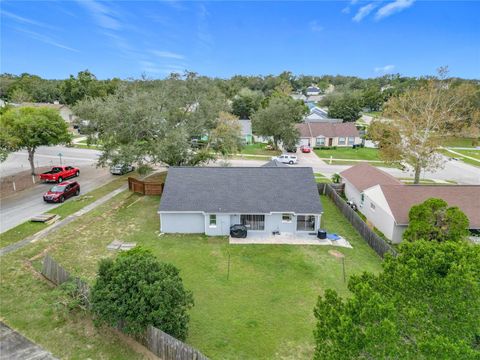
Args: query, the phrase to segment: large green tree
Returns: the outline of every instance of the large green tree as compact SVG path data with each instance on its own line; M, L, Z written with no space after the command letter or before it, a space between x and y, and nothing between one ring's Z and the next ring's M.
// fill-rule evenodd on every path
M35 174L34 157L36 149L40 146L49 146L71 142L71 135L68 131L68 126L62 118L57 110L43 107L23 107L21 108L12 108L8 110L0 116L0 145L4 157L7 152L15 151L23 149L27 150L32 175Z
M169 334L181 340L187 338L189 317L188 311L193 305L193 297L190 291L184 288L178 269L170 264L159 262L150 251L140 248L136 248L119 254L115 260L105 259L100 262L98 273L91 294L91 304L97 325L104 323L113 327L120 326L126 333L142 335L149 324Z
M449 207L447 203L443 199L430 198L420 204L413 206L409 212L409 224L403 235L403 239L409 241L415 241L420 239L434 241L451 241L463 239L468 233L469 221L466 215L457 207Z
M332 97L329 105L328 106L328 116L331 118L342 119L346 122L353 122L359 119L361 115L362 107L362 101L359 95L355 93L350 92L344 94Z
M242 119L250 119L254 112L260 108L262 101L264 97L262 93L258 91L253 91L247 88L243 88L233 99L232 104L232 113Z
M300 122L307 111L305 105L301 102L294 100L290 97L277 95L271 97L266 107L257 111L252 117L252 124L254 132L259 135L273 138L274 147L277 149L280 143L289 146L297 144L299 136L298 131L294 125Z
M110 94L114 93L119 83L118 79L102 81L97 80L96 76L88 70L84 70L79 72L76 77L70 75L69 79L63 81L62 85L60 87L62 100L65 104L72 105L79 101L89 97L93 98L100 97L105 97Z
M336 291L328 290L319 299L314 311L317 322L315 333L316 346L314 359L478 359L480 355L480 247L463 242L446 242L440 243L423 241L405 243L400 246L400 254L397 258L387 257L383 264L383 272L377 275L369 273L352 276L348 284L351 295L343 299Z
M86 129L90 132L90 140L101 144L102 155L99 159L100 165L122 162L142 164L195 165L213 158L213 155L205 150L197 150L192 143L192 138L211 137L211 132L216 128L220 113L228 108L227 100L216 86L206 78L201 78L192 73L187 73L184 78L175 75L165 80L146 83L142 81L122 85L115 93L103 98L91 98L81 101L74 107L74 111L81 118L90 120Z

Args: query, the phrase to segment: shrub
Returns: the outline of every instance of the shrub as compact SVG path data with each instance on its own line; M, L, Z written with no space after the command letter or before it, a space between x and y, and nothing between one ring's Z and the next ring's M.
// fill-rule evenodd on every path
M136 248L120 254L115 260L105 259L100 262L97 278L92 290L91 301L96 324L105 324L119 328L126 333L140 335L145 331L148 325L152 325L181 340L185 340L187 335L189 318L188 311L193 305L192 293L184 288L178 269L170 264L159 262L150 251L140 248Z

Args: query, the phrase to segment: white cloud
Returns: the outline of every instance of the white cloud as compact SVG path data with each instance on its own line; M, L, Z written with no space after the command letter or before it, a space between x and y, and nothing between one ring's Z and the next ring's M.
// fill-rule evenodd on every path
M33 25L46 28L54 29L56 28L52 26L44 23L33 20L20 16L4 10L3 9L0 13L3 16L10 18L15 21L21 23Z
M29 36L31 38L42 42L53 46L67 50L74 52L80 52L80 51L74 48L65 45L58 42L52 38L43 34L23 29L16 29L17 31L22 32Z
M319 32L323 31L324 27L319 24L316 20L309 22L310 31L311 30L313 32Z
M352 5L356 5L354 4L358 3L359 0L351 0L350 3Z
M352 20L356 22L360 22L360 21L371 13L377 6L375 3L371 3L361 7L356 14L352 19Z
M101 27L112 30L117 30L122 27L120 22L117 18L117 14L110 8L105 5L104 4L94 0L83 1L77 0L79 4L86 8L90 13L95 20L97 24Z
M395 13L402 11L407 8L411 6L416 1L414 0L396 0L382 7L376 12L375 19L378 20L389 16Z
M168 51L164 51L152 50L151 52L158 57L162 58L181 59L185 59L185 57L183 55L176 53Z
M344 8L340 11L345 14L349 14L350 12L350 7L348 6Z
M395 69L395 65L385 65L387 66L379 67L375 67L374 69L375 73L380 73L384 74L392 72Z

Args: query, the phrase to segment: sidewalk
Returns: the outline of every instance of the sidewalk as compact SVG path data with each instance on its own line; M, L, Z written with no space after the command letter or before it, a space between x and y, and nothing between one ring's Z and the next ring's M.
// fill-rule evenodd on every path
M475 161L480 163L480 160L477 159L473 157L471 157L455 151L450 148L442 148L449 152L461 157L470 159L471 160ZM468 149L471 150L476 150L474 149Z
M0 320L0 355L2 359L17 360L56 360L56 358L51 354L16 331L15 331L2 322Z
M22 248L33 242L37 241L41 239L60 228L61 228L75 220L79 217L83 215L106 202L111 199L115 196L124 191L128 189L128 185L124 185L81 209L80 210L53 224L31 236L28 237L18 242L9 245L0 249L0 257L17 250Z

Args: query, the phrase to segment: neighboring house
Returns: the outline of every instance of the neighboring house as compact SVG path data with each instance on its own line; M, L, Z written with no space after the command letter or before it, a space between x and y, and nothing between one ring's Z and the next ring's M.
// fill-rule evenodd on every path
M344 121L341 119L333 119L328 117L328 112L323 109L316 106L312 102L308 102L307 105L309 107L310 111L308 115L304 117L303 121L306 122L322 122L337 123L341 123Z
M305 102L306 100L307 102L307 97L305 95L296 93L294 93L290 95L294 100L301 100Z
M54 109L59 111L60 116L66 121L69 125L73 123L73 121L77 119L77 118L68 106L66 105L61 104L57 101L53 102L55 103L33 103L25 102L18 105L20 107L45 107Z
M341 147L351 147L354 145L360 145L362 142L360 135L354 123L339 123L308 122L295 125L300 135L299 145L306 145L314 147L320 147L325 146L330 147L334 146Z
M230 225L241 224L247 226L249 232L269 234L275 231L282 233L309 233L318 230L323 211L312 169L305 167L170 167L168 173L158 212L160 217L160 231L164 233L204 233L212 236L229 235Z
M0 107L5 107L6 106L6 102L2 99L0 99Z
M322 100L324 96L325 95L310 95L312 96L308 96L306 101L309 102L317 103L318 102Z
M311 85L313 86L309 86L306 90L306 95L309 96L315 95L319 95L321 90L317 86Z
M239 120L241 127L241 135L246 144L251 144L253 141L252 127L251 120L247 119L243 119Z
M408 215L412 206L419 204L430 198L439 198L444 200L451 206L457 206L469 217L470 229L480 230L480 186L476 185L406 185L388 174L367 164L358 164L340 173L342 180L345 185L345 197L356 204L359 210L366 218L368 223L372 224L394 243L401 242L403 234L408 225Z

